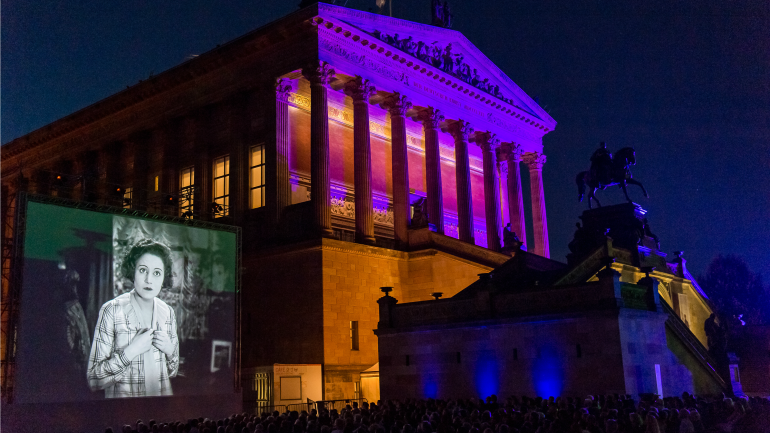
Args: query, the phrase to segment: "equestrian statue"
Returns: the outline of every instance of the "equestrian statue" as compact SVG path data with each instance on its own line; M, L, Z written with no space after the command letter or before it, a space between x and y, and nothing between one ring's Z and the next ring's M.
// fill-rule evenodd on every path
M604 189L609 186L619 185L629 203L633 202L628 194L626 186L630 184L638 185L642 190L645 197L649 198L647 191L641 183L633 178L629 167L636 164L635 151L633 147L625 147L616 152L614 156L606 147L605 142L601 142L599 148L593 154L591 158L591 167L589 171L580 172L576 178L579 195L579 201L582 203L587 185L590 189L588 199L589 209L592 208L592 200L596 200L597 206L602 207L595 195L597 189Z

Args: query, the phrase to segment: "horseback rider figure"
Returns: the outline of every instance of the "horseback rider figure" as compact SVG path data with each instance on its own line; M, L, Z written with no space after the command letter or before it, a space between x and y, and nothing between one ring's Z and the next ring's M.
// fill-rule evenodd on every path
M593 154L590 159L591 165L590 171L592 176L599 181L599 183L606 186L611 182L611 173L613 156L606 147L606 142L601 142L599 147Z
M613 155L606 147L606 143L601 141L599 149L592 153L590 170L579 173L576 178L580 202L589 188L588 197L589 208L592 208L592 201L601 206L595 195L597 189L604 189L609 186L618 185L623 191L627 201L631 204L632 200L628 195L626 185L631 184L639 186L646 197L649 197L641 183L632 178L630 166L636 164L635 151L633 147L626 147L619 150Z

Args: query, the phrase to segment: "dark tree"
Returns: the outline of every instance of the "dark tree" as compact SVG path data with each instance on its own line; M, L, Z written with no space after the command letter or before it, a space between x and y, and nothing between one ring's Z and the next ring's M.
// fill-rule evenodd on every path
M764 286L760 274L753 273L741 257L730 255L725 256L719 255L709 265L704 276L697 278L701 286L711 300L720 317L726 319L743 315L742 319L748 324L770 324L770 288Z

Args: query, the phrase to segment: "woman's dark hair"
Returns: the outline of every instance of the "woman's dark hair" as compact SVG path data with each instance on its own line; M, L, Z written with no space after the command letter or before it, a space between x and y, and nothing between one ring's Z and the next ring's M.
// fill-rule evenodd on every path
M160 258L164 266L164 279L162 287L166 288L172 286L172 265L170 249L162 244L149 239L145 239L136 243L129 251L126 255L121 266L122 273L125 278L133 282L135 273L136 261L145 254L150 254Z

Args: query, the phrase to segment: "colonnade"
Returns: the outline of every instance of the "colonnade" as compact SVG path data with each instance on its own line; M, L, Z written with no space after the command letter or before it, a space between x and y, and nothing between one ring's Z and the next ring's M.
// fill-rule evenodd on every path
M519 163L523 161L529 167L535 239L529 250L539 255L549 257L547 225L542 180L542 167L546 160L545 155L533 153L524 154L520 146L514 143L503 143L492 133L485 131L474 131L472 125L462 120L448 120L445 124L455 143L457 203L459 239L473 244L473 204L468 146L472 141L481 148L483 156L485 211L488 248L494 251L501 250L501 222L499 165L507 167L508 174L502 189L507 193L508 209L512 229L522 241L527 241ZM331 189L327 88L336 75L334 69L324 62L302 69L302 75L310 82L311 96L311 195L314 228L322 236L332 236L330 195ZM356 240L363 243L374 244L374 217L372 197L372 168L369 123L369 99L375 92L374 86L365 78L355 77L344 84L344 92L353 99L354 113L354 175ZM410 223L409 184L407 150L406 115L413 103L397 92L391 92L380 104L388 110L391 120L394 235L397 245L408 245L408 227ZM425 143L425 167L428 219L442 235L444 231L439 130L445 119L439 109L428 107L419 110L413 118L422 123ZM276 85L278 167L276 182L289 186L288 155L289 108L287 98L290 87L283 78ZM290 190L279 186L278 212L291 203Z

